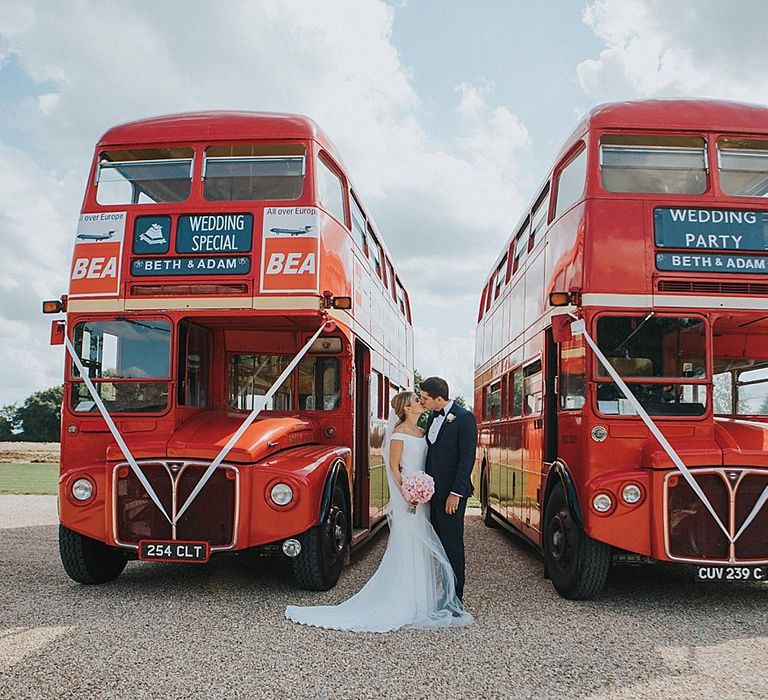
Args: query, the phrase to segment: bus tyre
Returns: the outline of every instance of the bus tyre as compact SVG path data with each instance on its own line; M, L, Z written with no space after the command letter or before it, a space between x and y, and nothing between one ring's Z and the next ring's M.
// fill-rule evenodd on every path
M301 552L293 561L294 578L298 586L307 590L324 591L334 587L339 579L348 545L348 513L343 487L338 482L334 488L333 497L328 514L322 523L312 528L298 537L302 547Z
M80 534L60 525L59 530L59 548L61 561L66 572L72 580L84 584L102 584L116 579L124 569L127 562L127 557L123 552Z
M483 518L483 522L486 527L493 528L497 528L497 523L492 517L489 505L489 493L487 469L484 466L481 473L480 488L480 493L481 513Z
M562 483L558 483L551 492L545 511L543 545L546 574L562 597L572 600L588 600L593 598L602 590L607 576L610 560L610 547L589 537L577 523L570 510Z

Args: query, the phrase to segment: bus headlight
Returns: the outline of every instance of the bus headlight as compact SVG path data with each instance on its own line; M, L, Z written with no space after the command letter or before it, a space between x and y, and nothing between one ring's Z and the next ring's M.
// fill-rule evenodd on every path
M639 502L642 497L642 492L639 486L635 484L627 484L622 490L622 498L627 504L633 505Z
M282 483L278 483L273 486L270 492L270 497L273 502L274 503L279 506L284 506L290 503L293 498L293 493L292 489L288 484Z
M596 495L593 499L592 504L594 509L599 513L606 513L612 509L613 505L613 500L609 494L603 492Z
M90 499L93 494L94 488L92 482L88 479L84 478L80 478L73 483L71 487L72 496L78 501L84 502Z

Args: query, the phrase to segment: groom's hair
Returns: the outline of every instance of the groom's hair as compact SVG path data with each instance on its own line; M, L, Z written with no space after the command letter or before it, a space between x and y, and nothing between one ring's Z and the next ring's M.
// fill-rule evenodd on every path
M443 378L437 377L429 377L421 382L420 387L428 393L433 398L441 397L447 401L449 400L449 387L447 382Z

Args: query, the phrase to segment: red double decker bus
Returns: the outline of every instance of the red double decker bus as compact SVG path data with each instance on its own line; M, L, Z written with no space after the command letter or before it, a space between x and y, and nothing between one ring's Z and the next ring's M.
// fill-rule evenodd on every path
M475 400L480 418L479 480L486 525L504 525L542 549L546 574L561 595L575 600L593 597L601 590L611 563L658 561L688 563L698 579L765 580L768 570L768 262L768 108L715 101L670 100L612 104L597 107L578 124L493 267L481 296L477 330Z
M52 342L67 345L59 490L61 559L70 578L83 583L101 583L118 577L128 560L205 562L213 555L250 550L291 556L297 584L314 590L334 586L348 552L383 525L387 488L380 448L390 395L413 384L413 340L409 299L382 239L326 136L310 119L294 115L225 112L184 114L144 120L112 128L98 143L77 229L68 295L43 306L48 312L66 311L66 321L53 321Z

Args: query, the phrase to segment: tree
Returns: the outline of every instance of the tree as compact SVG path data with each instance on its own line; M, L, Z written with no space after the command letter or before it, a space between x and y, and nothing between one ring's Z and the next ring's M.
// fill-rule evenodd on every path
M61 407L63 396L63 386L56 386L35 393L28 397L16 411L16 418L22 430L21 438L32 442L58 441L60 437Z
M421 384L424 378L418 370L414 368L414 390L416 393L420 393ZM465 399L462 395L454 396L455 403L460 406L473 413L472 407L468 405Z
M0 441L10 441L18 438L18 431L17 408L16 403L0 407Z
M421 382L423 381L423 377L417 369L414 369L414 391L419 394L420 390Z

